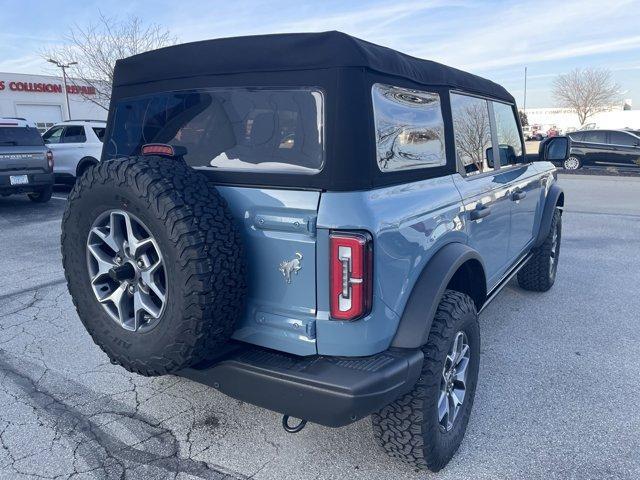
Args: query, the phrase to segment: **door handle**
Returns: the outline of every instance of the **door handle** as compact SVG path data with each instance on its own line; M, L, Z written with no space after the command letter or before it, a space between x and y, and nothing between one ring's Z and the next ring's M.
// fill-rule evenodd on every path
M513 192L511 196L512 201L517 201L521 200L525 198L527 194L525 191L519 190L514 192Z
M481 219L486 217L491 213L491 209L489 207L480 204L474 209L470 211L470 215L469 216L472 221Z

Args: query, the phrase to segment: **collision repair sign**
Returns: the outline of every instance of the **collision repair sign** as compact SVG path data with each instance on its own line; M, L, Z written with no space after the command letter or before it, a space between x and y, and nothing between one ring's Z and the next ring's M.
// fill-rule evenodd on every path
M22 92L45 93L62 93L63 86L60 84L52 83L30 82L0 80L0 91L6 90ZM67 85L66 89L68 94L96 95L95 87L91 86L87 86Z

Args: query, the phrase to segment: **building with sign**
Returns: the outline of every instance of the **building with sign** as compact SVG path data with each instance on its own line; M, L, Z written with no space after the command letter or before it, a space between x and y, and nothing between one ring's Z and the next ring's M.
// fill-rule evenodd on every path
M35 122L39 130L43 132L55 123L70 119L79 119L106 120L107 111L90 100L94 92L93 87L83 85L81 81L73 80L67 80L67 90L69 101L70 118L67 113L67 107L62 78L54 76L0 73L0 117L19 117Z

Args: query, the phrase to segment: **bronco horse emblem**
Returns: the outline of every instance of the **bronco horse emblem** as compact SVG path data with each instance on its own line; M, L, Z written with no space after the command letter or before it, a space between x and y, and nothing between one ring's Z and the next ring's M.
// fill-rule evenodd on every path
M282 261L279 266L279 270L283 275L287 284L291 284L291 274L293 273L297 275L299 270L302 268L301 261L303 257L302 253L296 252L295 255L297 257L292 260L288 261Z

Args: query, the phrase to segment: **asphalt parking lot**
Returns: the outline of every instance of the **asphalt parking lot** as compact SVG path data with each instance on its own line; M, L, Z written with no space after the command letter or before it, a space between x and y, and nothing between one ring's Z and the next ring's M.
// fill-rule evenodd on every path
M59 191L48 205L36 205L21 197L0 198L0 460L0 478L179 478L335 479L448 478L638 478L640 474L640 342L636 341L640 324L640 250L640 178L584 176L560 176L567 196L559 270L555 287L544 295L520 290L514 283L481 315L482 353L479 388L466 439L451 464L437 475L415 471L386 457L375 445L368 419L338 430L311 425L294 436L282 430L279 415L230 399L211 389L177 377L143 378L111 365L105 355L93 344L77 317L64 283L59 250L60 218L65 205L65 192Z

